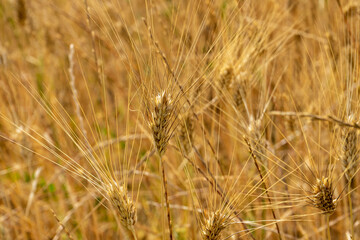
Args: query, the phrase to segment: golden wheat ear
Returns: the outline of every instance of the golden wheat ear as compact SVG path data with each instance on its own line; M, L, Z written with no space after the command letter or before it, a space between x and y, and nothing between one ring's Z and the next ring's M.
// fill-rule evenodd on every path
M124 186L120 186L115 183L111 184L106 184L106 192L109 201L112 206L116 212L120 222L129 240L136 239L134 227L137 219L136 210L135 206L132 200L129 196Z
M246 98L247 89L246 88L246 77L241 74L237 74L234 78L234 79L231 85L232 91L232 95L234 103L236 108L239 109L243 108L243 105Z
M253 153L254 153L256 157L261 163L261 164L266 165L266 146L266 142L263 137L262 135L263 135L261 131L261 120L251 120L248 129L248 134L250 138L250 144L254 149Z
M224 89L229 90L229 89L232 84L234 77L234 70L232 66L230 65L225 65L220 71L218 81L219 89Z
M191 113L186 113L182 118L179 125L179 138L182 149L185 153L185 154L189 154L191 151L192 146L193 142L194 134L193 135L194 129L194 122L193 117Z
M351 225L351 236L355 236L354 228L354 224L353 205L355 200L354 197L354 193L352 190L356 189L355 176L357 171L358 161L358 148L357 146L358 138L356 129L350 128L342 128L341 145L341 151L340 160L344 171L345 179L345 186L344 191L347 187L348 197L349 213ZM348 118L348 122L354 122L354 115L350 115Z
M168 142L171 136L171 117L173 109L173 105L170 96L167 95L165 91L157 95L155 99L155 105L154 110L151 114L150 126L152 131L155 146L160 156L161 156L165 153Z
M230 225L230 220L228 215L219 210L216 211L206 215L201 223L202 225L202 229L201 233L204 240L219 240L221 236L222 231L228 226Z
M332 182L332 180L328 178L322 177L321 179L317 179L316 184L313 185L313 190L312 194L311 199L313 206L319 209L325 214L331 214L335 211L337 203L337 199L334 198Z
M355 175L357 168L358 160L357 139L357 133L355 129L349 129L345 128L343 131L342 136L342 141L343 139L342 146L341 159L343 168L345 173L346 183L352 185L353 179Z
M164 91L155 97L154 108L150 114L151 117L149 123L151 129L156 150L157 150L160 162L162 174L162 179L164 190L164 195L166 203L167 215L169 231L169 236L170 240L174 239L173 238L172 225L172 221L170 213L170 207L168 195L167 182L165 171L163 156L165 154L168 143L172 135L176 119L174 115L175 107L174 109L174 104L170 96Z

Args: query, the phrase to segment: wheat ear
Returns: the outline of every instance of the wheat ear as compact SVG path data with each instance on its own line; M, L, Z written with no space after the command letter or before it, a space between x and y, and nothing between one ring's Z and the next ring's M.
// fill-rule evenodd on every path
M342 137L343 141L342 146L342 150L341 159L344 170L346 181L346 185L350 185L350 188L353 188L354 182L354 177L356 172L358 160L357 139L357 133L355 129L349 129L345 128L343 131L343 135Z
M162 174L162 179L163 185L165 192L165 199L166 203L168 224L169 230L169 234L170 240L174 239L173 238L172 228L172 224L170 212L170 206L168 198L167 180L164 167L163 154L165 153L168 142L171 136L171 118L173 111L173 105L170 97L164 92L156 96L155 101L155 105L153 113L152 111L151 127L154 141L156 149L157 150L160 162Z
M193 137L194 125L193 118L191 114L187 113L183 118L180 123L179 136L180 143L182 148L186 154L189 154L192 148L193 141Z
M137 219L135 206L132 200L128 196L125 186L119 186L115 183L106 185L106 191L108 199L112 206L115 210L122 226L129 240L137 240L134 227Z
M229 90L230 87L233 81L234 75L234 70L232 66L230 65L225 65L220 71L218 81L219 87L220 89L224 89Z
M345 184L348 188L348 200L350 216L351 228L352 236L354 236L354 220L352 208L354 200L354 195L352 190L356 188L354 179L358 163L358 159L357 138L357 133L355 129L349 129L345 128L343 131L343 136L342 153L341 157L342 163L344 169L345 177Z
M230 224L230 220L228 215L224 214L222 211L218 210L210 214L201 222L202 226L202 230L201 232L203 240L219 240L221 236L221 232Z
M317 179L316 184L313 185L313 190L311 200L314 206L319 209L325 214L331 214L335 211L336 207L337 199L334 199L333 192L333 188L331 179L323 177L321 179Z

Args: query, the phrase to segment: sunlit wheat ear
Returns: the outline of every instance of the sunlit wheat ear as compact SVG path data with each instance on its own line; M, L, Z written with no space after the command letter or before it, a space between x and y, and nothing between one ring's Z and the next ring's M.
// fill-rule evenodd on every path
M360 11L360 4L356 1L349 1L349 3L343 7L343 12L346 19L352 16L358 15Z
M357 133L355 129L344 128L342 134L342 148L341 157L342 165L344 169L346 180L350 184L356 172L357 167L358 163L358 159L357 140Z
M312 203L315 207L319 209L325 214L331 214L335 211L337 203L337 199L334 199L333 193L334 193L331 179L323 177L321 178L323 179L317 179L316 183L317 184L313 185L313 190L311 198Z
M168 195L167 181L166 177L164 164L162 156L164 155L168 142L171 137L174 125L175 120L174 115L174 107L173 102L169 94L168 96L164 90L163 92L157 95L154 102L154 108L151 114L150 125L152 132L155 146L158 153L161 165L162 176L162 180L164 189L164 193L166 204L170 240L173 240L172 223L170 212L170 205Z
M171 136L171 117L173 109L173 104L171 100L170 96L167 95L165 91L157 95L155 99L155 103L154 108L152 113L151 111L151 119L150 124L156 149L159 155L161 156L165 153L168 142Z
M222 211L218 210L216 211L211 213L206 216L205 217L202 222L202 238L205 240L219 240L221 236L221 233L226 227L230 225L230 221L229 216L225 214Z
M243 102L246 96L246 82L244 78L244 76L238 75L237 75L231 85L231 86L233 93L232 92L234 103L236 108L240 108L243 106Z
M230 65L225 65L220 71L219 75L218 84L219 89L225 89L229 90L229 89L234 78L234 70L232 66Z
M179 129L179 138L181 146L185 153L188 154L190 153L193 141L194 122L193 119L192 114L188 113L181 119Z
M130 239L133 239L134 235L134 226L137 219L136 214L136 210L135 206L133 202L129 196L124 186L119 186L115 183L111 184L106 184L106 192L109 201L116 212L119 218L120 222L126 231Z
M262 137L262 134L260 130L261 122L260 120L250 120L250 123L248 129L248 133L250 141L251 146L254 148L254 153L257 159L261 161L262 164L265 164L266 160L266 150L265 152L266 147L266 143Z

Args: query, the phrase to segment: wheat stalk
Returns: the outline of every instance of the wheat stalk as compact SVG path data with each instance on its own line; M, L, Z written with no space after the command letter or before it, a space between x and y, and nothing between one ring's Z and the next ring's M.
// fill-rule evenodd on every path
M170 240L174 239L173 238L172 229L172 222L170 214L170 206L168 198L167 180L166 177L163 159L163 154L165 153L168 142L171 137L172 115L173 111L174 111L173 104L170 97L164 91L157 95L155 99L155 103L154 108L151 114L150 126L152 131L154 142L159 158L161 167L162 175L163 185L165 192L165 199L166 203L168 224L169 230L169 234Z
M272 201L271 198L269 194L268 188L265 181L264 177L259 166L257 158L254 152L251 144L247 138L245 136L244 139L249 149L249 152L252 157L254 161L254 163L259 174L263 185L265 190L264 190L267 196L268 202L269 200L270 205L272 205ZM280 240L282 239L282 234L281 236L280 228L277 222L275 222L275 223L279 237ZM275 212L273 208L271 208L272 215L275 221L277 218Z

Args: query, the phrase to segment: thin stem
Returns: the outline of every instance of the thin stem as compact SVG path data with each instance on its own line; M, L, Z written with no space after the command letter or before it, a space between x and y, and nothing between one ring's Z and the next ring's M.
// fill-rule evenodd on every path
M349 182L348 187L348 200L349 204L350 220L351 234L351 236L352 234L351 239L355 239L354 228L354 220L353 216L352 201L352 194L351 190L352 190L351 184L352 178Z
M256 167L259 174L265 190L265 192L267 196L268 200L270 204L271 206L272 204L272 203L268 190L267 186L260 168L258 164L257 159L254 153L250 143L247 138L244 138L249 148L249 151L254 161ZM276 222L275 223L279 237L280 240L282 240L282 235L281 237L280 229L278 225L276 216L273 208L271 208L271 210L273 217Z
M127 237L126 239L131 240L137 240L137 239L134 227L132 225L130 228L128 227L123 226L125 227L123 228Z
M170 240L173 240L172 225L172 223L170 213L170 206L168 198L167 181L166 177L165 172L164 164L162 156L159 155L160 162L162 174L162 179L165 192L165 197L167 212L167 217L169 230L169 234Z
M91 50L93 54L96 66L97 71L98 83L102 83L100 82L101 76L101 70L98 59L95 47L95 32L92 30L91 23L90 19L91 20L89 8L87 0L84 0L85 9L87 18L86 20L88 27L89 32L90 30L92 48Z
M330 214L328 214L326 215L327 229L327 239L330 240L331 240L330 227L329 221L330 217Z
M314 121L319 121L332 122L344 127L348 127L353 128L360 129L360 125L356 123L350 123L342 121L342 120L330 115L326 116L317 115L309 113L299 112L290 112L276 111L273 111L269 112L269 115L274 116L285 116L283 117L290 116L294 116L300 118L309 118L313 120Z

